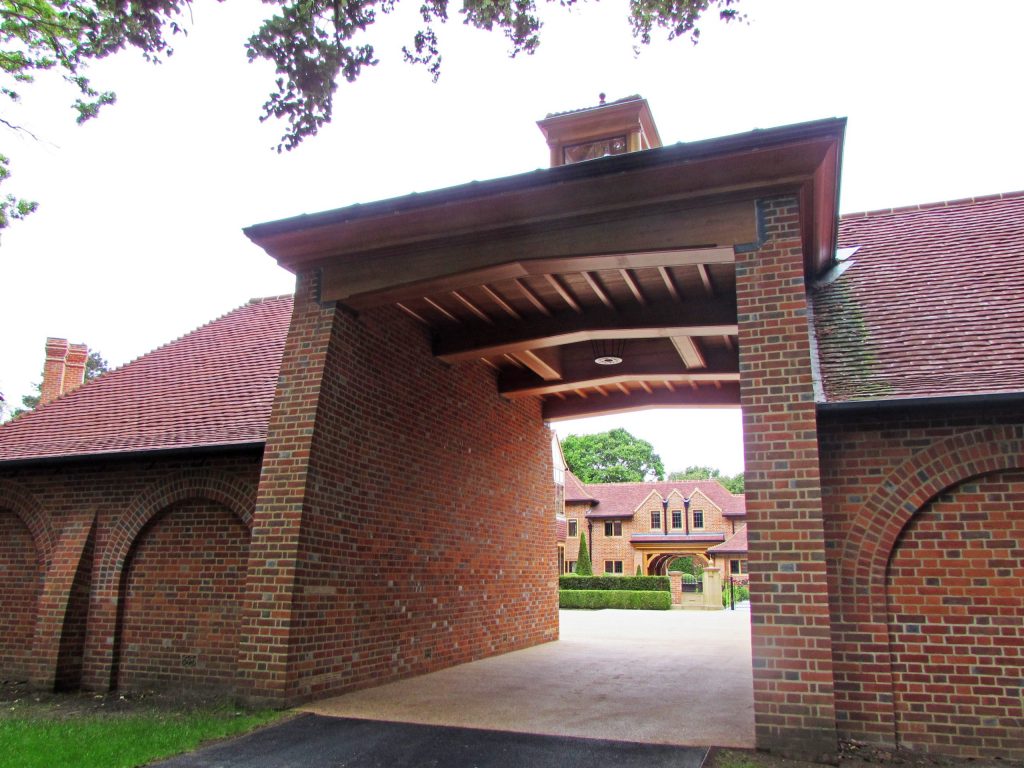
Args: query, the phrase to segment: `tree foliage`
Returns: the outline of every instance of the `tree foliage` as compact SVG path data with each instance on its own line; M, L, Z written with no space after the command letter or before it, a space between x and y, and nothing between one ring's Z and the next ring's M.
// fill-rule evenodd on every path
M17 103L22 90L39 72L55 70L78 92L72 105L81 124L117 99L112 91L96 89L85 74L89 62L134 47L149 61L158 62L174 53L169 41L174 34L186 32L181 19L191 10L191 0L0 0L0 94ZM271 61L277 71L272 90L263 105L261 119L280 118L286 125L276 150L291 150L331 120L339 78L353 83L365 69L378 63L375 46L365 38L380 16L394 10L399 0L263 0L274 11L246 41L247 59ZM740 0L632 0L630 22L636 39L647 45L655 28L665 29L669 39L688 35L695 44L700 36L699 21L712 8L724 22L742 18L735 6ZM541 27L536 0L464 0L458 12L464 24L483 30L501 30L510 44L510 56L536 51ZM422 0L419 10L422 24L402 51L405 60L425 67L435 82L440 75L442 58L436 28L450 18L448 0ZM9 195L0 200L0 229L35 210L36 203ZM8 176L8 159L0 154L0 183ZM13 130L24 130L8 117L0 116L0 122ZM577 0L557 0L565 7Z
M683 556L673 559L668 566L667 571L678 571L687 574L696 578L702 577L704 569L703 563L699 562L697 558L690 556Z
M734 494L743 494L745 487L744 475L741 471L735 475L723 475L719 469L706 466L695 466L688 466L685 470L672 472L669 476L669 481L698 480L706 480L710 479L717 480L721 485Z
M568 435L562 444L563 454L570 469L580 480L587 483L638 482L664 479L664 466L659 456L655 454L650 443L634 436L624 429L618 428L606 432L589 435Z
M585 533L581 531L577 561L574 573L581 576L592 576L593 574L591 561L587 545Z

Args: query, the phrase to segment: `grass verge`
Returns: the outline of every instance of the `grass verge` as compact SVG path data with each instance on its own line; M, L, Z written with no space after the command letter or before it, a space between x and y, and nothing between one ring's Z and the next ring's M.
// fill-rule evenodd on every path
M280 718L284 713L276 711L240 711L222 706L182 712L150 712L115 715L86 714L68 718L49 718L44 715L0 717L0 768L52 768L58 766L81 768L135 768L157 759L167 757L194 749L204 742L240 734Z

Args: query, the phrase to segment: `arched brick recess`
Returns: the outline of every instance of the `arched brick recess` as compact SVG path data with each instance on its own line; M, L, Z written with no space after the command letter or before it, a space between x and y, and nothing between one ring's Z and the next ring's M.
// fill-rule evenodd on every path
M31 532L20 516L0 505L0 582L4 586L0 596L0 672L6 679L23 680L31 678L33 667L31 645L44 578L43 564Z
M31 533L37 552L42 559L44 567L49 567L55 540L50 516L29 492L13 481L0 479L0 509L9 509L22 520Z
M137 538L149 522L171 505L191 499L208 499L232 511L251 531L256 493L255 487L225 473L206 470L184 471L160 482L137 495L112 525L101 551L97 553L97 562L94 572L82 683L84 689L105 690L111 688L118 614L124 564Z
M128 690L151 685L182 684L233 691L237 671L240 618L248 559L250 530L238 516L218 502L203 498L192 498L169 505L146 526L131 549L124 565L112 679L118 688Z
M872 622L885 621L885 576L887 564L900 533L919 509L944 490L973 477L997 471L1024 467L1024 425L990 427L947 438L918 453L891 473L871 495L850 528L842 559L841 578L845 615Z
M888 564L886 592L895 722L900 747L972 758L1024 759L1024 733L1021 728L1020 680L1024 677L1024 656L1020 652L1020 628L1024 619L1024 470L1010 470L976 477L944 491L925 505L903 530Z
M1000 471L1024 468L1024 425L999 425L954 435L928 446L897 467L875 488L850 526L839 567L838 621L834 623L836 650L837 705L859 724L850 733L858 738L869 738L891 746L897 745L892 669L886 594L886 574L889 560L903 530L923 507L942 492L972 478Z

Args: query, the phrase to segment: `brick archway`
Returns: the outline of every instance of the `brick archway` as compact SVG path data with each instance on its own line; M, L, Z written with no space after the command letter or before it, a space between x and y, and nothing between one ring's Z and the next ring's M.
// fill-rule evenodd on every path
M989 427L945 439L916 454L892 472L873 492L851 526L841 561L841 585L849 601L847 611L872 622L885 621L885 576L887 564L900 534L919 509L944 490L971 478L1001 470L1024 468L1024 425L1006 425Z
M108 690L113 682L114 647L124 566L133 546L146 526L164 510L176 503L190 499L208 499L222 505L238 517L248 529L252 530L256 493L256 487L221 472L203 470L182 472L159 482L136 496L120 517L111 536L97 556L82 683L85 689Z
M886 575L889 561L902 532L918 512L941 493L973 478L999 471L1024 468L1024 424L987 427L944 439L917 453L894 470L876 487L851 525L839 566L840 571L838 607L841 619L833 625L840 636L855 633L859 639L854 647L837 651L835 663L837 687L856 719L875 724L869 730L856 733L858 737L870 737L893 747L897 741L893 694L893 680L886 593ZM855 692L865 686L871 689L869 709Z
M0 508L10 509L24 523L31 533L39 557L44 567L48 568L52 557L55 537L49 515L34 497L17 483L9 480L0 480Z

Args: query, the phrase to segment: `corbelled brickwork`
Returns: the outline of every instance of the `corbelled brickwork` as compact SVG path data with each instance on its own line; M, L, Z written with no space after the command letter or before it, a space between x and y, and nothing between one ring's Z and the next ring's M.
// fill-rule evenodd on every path
M737 286L749 552L755 716L758 746L779 752L832 758L836 751L831 644L813 383L798 205L792 197L758 201L762 244L756 251L737 254Z
M183 682L193 686L233 688L237 671L240 606L245 583L250 531L234 512L212 501L201 499L180 502L167 509L143 532L133 549L126 571L116 680L119 688L129 689L159 683Z
M841 735L891 746L904 746L960 756L1006 756L1019 747L1019 699L1015 717L1006 708L1013 692L985 674L984 656L999 644L1004 666L1019 663L1020 596L1011 585L1021 580L1020 536L1012 534L1021 519L1020 503L988 487L1002 472L1024 468L1024 409L949 409L902 413L896 422L891 415L828 416L819 428L834 640L837 718ZM969 664L967 674L956 675L955 690L950 687L955 655L939 653L950 641L929 646L934 663L917 671L912 685L955 696L963 708L963 719L944 722L922 718L900 692L906 684L902 648L909 647L903 624L920 628L930 622L938 633L979 633L983 638L970 646L980 662ZM932 593L933 613L908 614L922 617L919 623L898 619L914 578L902 562L911 562L936 524L944 528L943 557L936 552L923 577L940 581L924 585L933 591L947 588L946 580L959 578L966 561L970 570L968 595ZM979 621L958 625L953 603L943 605L943 598L972 601L968 613ZM983 714L970 711L977 696L986 697ZM1006 614L993 616L989 607L1016 594L998 607ZM1001 542L1017 542L1007 553L1000 553ZM921 587L916 594L920 600L929 592ZM891 583L889 568L900 577ZM949 715L938 706L936 716ZM1003 640L1006 627L1014 634ZM972 717L983 719L980 728Z
M355 317L317 302L314 276L301 277L265 457L254 531L247 625L251 632L243 645L243 664L254 696L292 701L412 675L557 638L557 598L550 525L553 518L550 435L541 422L538 402L508 402L497 394L492 370L476 363L450 367L433 359L426 331L395 309L374 310Z
M160 532L160 521L171 506L202 498L210 509L229 509L239 525L252 519L261 454L251 451L222 453L218 456L166 457L159 460L130 459L80 462L64 466L41 465L5 468L0 476L0 520L21 532L1 541L18 542L19 559L38 563L38 586L31 619L18 624L28 632L20 647L31 650L32 665L17 677L31 678L37 685L108 690L114 683L123 627L117 621L123 593L123 569L131 560L144 530ZM194 652L195 645L176 646L172 637L168 652L178 660L174 669L181 669L181 655L197 655L197 666L189 680L222 685L225 675L217 668L204 681L202 673L203 654ZM149 625L149 642L162 633L184 636L185 613L170 618L164 613ZM237 594L211 585L202 598L212 603L237 603ZM219 550L221 539L197 539L194 545ZM145 566L135 572L146 577L163 579L167 574L145 574ZM6 586L2 593L5 617L9 598ZM173 555L166 549L165 563Z

